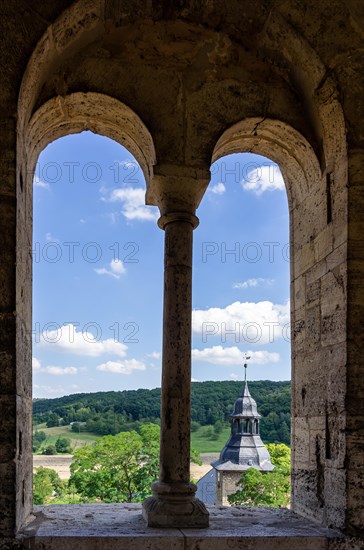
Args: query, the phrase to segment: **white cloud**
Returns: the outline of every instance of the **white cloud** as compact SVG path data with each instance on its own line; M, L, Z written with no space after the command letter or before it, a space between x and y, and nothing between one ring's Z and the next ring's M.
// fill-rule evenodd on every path
M245 281L233 284L233 288L236 289L247 289L252 287L263 286L263 285L268 286L272 285L274 281L273 279L257 278L252 278Z
M46 368L41 369L43 373L44 372L48 374L58 376L69 375L73 375L77 374L78 370L76 367L66 367L48 366L44 367Z
M221 195L225 193L226 189L225 185L221 182L219 182L212 186L207 189L212 193L217 195Z
M191 380L191 382L199 382L199 380L195 378L192 377Z
M40 179L39 177L35 175L33 179L33 186L36 187L40 188L49 189L49 184Z
M242 378L240 376L235 373L230 373L229 375L229 379L234 380L238 380Z
M35 357L33 357L32 360L32 367L33 371L39 371L41 368L41 362Z
M33 356L32 361L32 366L33 372L40 372L48 374L57 376L68 375L73 375L77 374L78 370L76 367L66 367L50 366L42 367L40 360ZM84 371L84 368L79 369Z
M118 259L112 259L109 265L111 269L101 268L95 268L94 270L97 274L102 275L108 275L114 278L119 279L120 279L120 276L126 273L126 269L122 260Z
M99 357L103 355L109 355L123 357L126 355L127 346L126 345L111 338L103 340L94 337L92 333L84 330L78 331L76 325L70 323L64 325L57 330L49 330L43 334L39 344L42 347L46 347L58 352L95 357Z
M110 263L110 265L112 272L118 275L120 275L126 273L126 269L121 259L113 259Z
M275 304L269 301L253 302L241 302L237 301L223 308L211 308L204 310L193 310L192 315L192 329L195 334L200 334L203 341L206 342L212 337L226 338L230 340L234 339L235 343L244 342L259 344L265 344L281 338L289 338L290 303L282 304ZM233 334L228 333L233 330Z
M125 188L114 189L111 193L109 200L113 202L119 201L122 202L122 209L121 211L125 218L129 220L148 221L155 221L158 217L158 211L157 207L145 206L145 190L142 188L127 187Z
M117 361L108 361L104 363L97 366L96 370L105 372L109 372L119 374L130 374L136 370L141 370L143 371L147 369L144 363L135 359L129 359L131 360Z
M152 353L148 354L147 355L153 359L156 359L157 360L161 358L161 353L159 352L153 351Z
M265 165L259 165L254 167L246 173L245 177L242 181L241 184L244 190L251 191L260 196L264 191L285 190L285 184L281 172L278 166L274 164Z
M236 365L241 365L245 362L246 352L241 351L237 346L229 347L224 347L219 345L208 348L205 348L201 350L195 349L192 350L192 360L206 362L211 364L227 366ZM279 361L280 357L279 353L264 351L247 351L250 357L249 364L256 364L261 365L269 363L276 363Z

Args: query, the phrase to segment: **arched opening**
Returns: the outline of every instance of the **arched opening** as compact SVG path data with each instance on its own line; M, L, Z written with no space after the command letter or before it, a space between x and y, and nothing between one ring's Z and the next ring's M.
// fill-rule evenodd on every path
M61 99L52 99L41 107L33 116L24 130L19 146L23 154L23 163L19 166L18 203L19 221L17 229L18 250L17 275L17 293L19 301L19 320L17 334L18 345L23 351L18 360L18 366L25 393L31 397L31 384L27 383L31 378L32 361L31 356L31 342L28 338L33 331L31 311L32 307L31 295L32 275L31 255L32 229L32 207L33 197L32 188L33 178L39 154L51 142L63 136L89 130L111 138L125 147L133 155L141 169L145 183L150 182L155 162L155 156L152 138L141 120L126 106L110 97L99 94L88 94L76 93ZM31 479L32 461L28 461L22 471L23 485L22 517L28 517L32 508L32 496ZM22 446L23 452L31 454L32 415L29 408L27 415L23 416L24 426L21 432L27 434ZM72 180L76 173L77 161L64 159L65 163L61 168ZM83 167L87 179L99 179L98 168L91 158L88 168ZM44 258L44 254L50 253L49 259L54 260L54 253L64 252L57 241L53 241L53 252L48 244L48 250L40 249L40 257ZM100 273L109 271L115 275L120 275L121 264L115 263L108 266L99 266ZM59 167L56 161L53 167L48 165L48 178L58 178ZM41 179L45 175L41 173L39 179L45 186L48 182ZM40 369L49 365L34 363ZM63 207L67 202L67 198L63 196ZM77 328L70 337L77 336ZM74 372L72 365L67 372ZM29 342L27 346L23 346L25 341ZM52 371L62 372L58 368ZM48 333L51 338L52 328ZM71 253L76 251L76 246ZM134 328L129 326L129 331Z
M210 387L206 394L206 424L210 417L216 428L211 436L204 425L192 434L192 442L206 436L206 440L219 433L215 440L215 447L208 441L209 455L202 455L220 476L220 485L216 487L216 505L229 505L228 498L241 489L237 484L251 466L263 474L259 480L268 487L272 466L266 454L268 443L273 453L277 445L282 445L289 458L290 436L290 389L291 367L290 332L290 303L289 213L284 181L277 165L267 157L250 153L231 153L218 159L211 167L212 179L198 212L201 222L195 233L194 259L195 263L193 325L193 376L197 381L210 380ZM244 385L244 367L247 362L248 386ZM193 420L198 420L197 414L202 418L202 411L192 410ZM276 507L283 505L277 495ZM284 498L289 505L289 490ZM274 505L270 495L266 502ZM289 468L284 474L289 481ZM220 423L225 427L218 432Z
M286 186L290 218L290 278L292 369L292 494L291 506L294 511L317 520L318 508L312 515L312 502L324 501L326 492L323 471L316 465L321 464L330 469L333 453L337 458L342 455L331 434L336 432L333 408L335 390L331 389L331 374L337 376L336 363L342 361L340 342L345 340L344 335L334 338L326 319L344 319L344 284L335 284L335 298L328 282L333 281L334 273L339 273L342 264L344 251L339 243L345 242L346 230L340 220L340 208L345 202L345 193L333 204L329 186L330 175L323 173L313 149L301 134L288 125L277 120L246 119L227 130L218 140L212 158L213 162L227 154L247 151L263 155L275 161L280 167ZM337 524L338 516L336 511L321 509L319 521ZM306 490L310 483L310 465L314 463L314 486L320 488L316 491ZM334 479L337 494L345 492L345 487L339 476ZM329 215L331 206L335 211L334 217ZM345 381L341 379L340 387L345 389ZM330 452L325 446L329 441Z
M145 206L145 180L139 165L126 149L110 139L86 131L55 140L42 151L37 162L34 181L33 222L33 395L36 399L33 408L33 453L33 463L36 468L42 466L55 470L66 481L70 476L69 466L75 452L84 445L90 445L99 437L139 429L139 423L120 406L122 390L160 387L159 343L161 339L161 319L162 235L156 224L158 213L156 208ZM56 495L44 494L45 484L38 469L34 489L37 504L77 502L81 495L64 483L59 487L55 483ZM113 403L107 403L106 392L118 392Z

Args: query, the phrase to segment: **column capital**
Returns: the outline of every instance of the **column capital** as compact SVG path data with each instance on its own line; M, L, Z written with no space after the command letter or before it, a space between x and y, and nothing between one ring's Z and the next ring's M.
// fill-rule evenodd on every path
M158 225L161 229L165 229L166 225L170 223L179 222L186 222L191 224L194 230L199 224L199 218L193 214L189 212L168 212L160 217L158 220Z
M146 197L146 204L151 205L158 206L162 217L171 212L182 212L194 214L205 192L210 180L210 172L207 170L182 166L158 165L154 169L154 174L152 179L147 188Z

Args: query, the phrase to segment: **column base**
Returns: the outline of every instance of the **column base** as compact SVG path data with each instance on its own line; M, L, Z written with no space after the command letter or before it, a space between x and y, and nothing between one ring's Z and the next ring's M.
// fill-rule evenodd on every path
M209 514L203 502L195 498L196 486L191 483L187 484L178 482L170 483L165 483L157 482L152 485L153 495L143 502L143 516L149 527L184 528L207 528L209 525Z

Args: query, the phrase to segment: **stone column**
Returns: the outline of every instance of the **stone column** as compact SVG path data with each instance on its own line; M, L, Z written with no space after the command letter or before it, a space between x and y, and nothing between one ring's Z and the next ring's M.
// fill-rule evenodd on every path
M198 224L198 218L187 212L174 212L162 216L157 224L165 231L164 307L163 320L162 396L161 416L160 478L152 487L153 496L143 502L143 515L150 527L207 527L209 519L208 513L203 503L195 498L196 486L190 482L190 402L191 380L191 323L192 301L192 240L193 230Z

